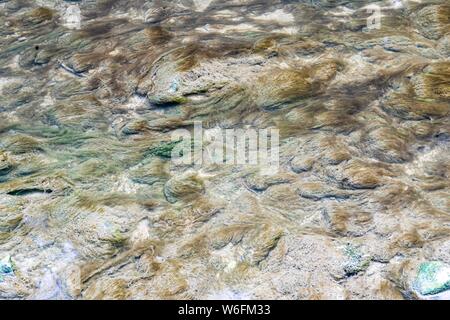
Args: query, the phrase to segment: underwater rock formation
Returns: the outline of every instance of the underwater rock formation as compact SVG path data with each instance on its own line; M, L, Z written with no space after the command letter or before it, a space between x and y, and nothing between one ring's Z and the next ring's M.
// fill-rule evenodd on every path
M294 1L242 0L205 2L186 0L99 0L93 1L0 0L0 75L0 299L202 299L224 297L255 299L436 299L448 298L450 255L450 8L446 0L412 1L377 1L381 14L378 28L370 24L369 1ZM203 164L175 164L170 159L179 142L171 140L174 132L194 133L199 121L207 134L226 129L279 129L279 166L277 174L263 175L263 165Z

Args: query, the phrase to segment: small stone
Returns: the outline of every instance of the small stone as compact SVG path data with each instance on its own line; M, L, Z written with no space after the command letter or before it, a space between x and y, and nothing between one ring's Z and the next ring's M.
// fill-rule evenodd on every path
M14 154L24 154L28 152L39 152L43 150L40 145L40 141L31 136L18 134L9 137L5 139L6 143L6 149Z
M335 199L346 199L350 197L350 194L341 190L334 188L322 183L316 182L309 182L305 183L302 183L297 190L299 195L304 198L313 200L317 201L328 198Z
M13 274L14 270L10 255L5 256L0 262L0 282L3 281L3 276Z
M417 276L413 286L421 295L432 295L440 293L450 289L450 267L442 262L436 261L429 262L425 262L420 265Z
M0 218L0 241L4 241L7 240L14 235L17 235L20 231L15 229L19 227L19 226L23 219L23 214L21 210L20 202L18 200L15 207L8 210L9 202L6 197L6 205L0 203L0 210L2 214Z
M39 50L39 48L40 47L36 46L35 50L38 51L35 58L34 63L40 65L47 64L51 59L54 54L55 53L50 50Z
M397 130L393 128L385 127L380 127L365 135L362 141L362 146L367 153L374 158L381 161L391 163L400 163L411 160L412 156L408 148L408 139Z
M30 12L24 16L24 21L22 21L26 24L36 25L52 19L53 18L53 14L52 10L49 9L44 7L38 7Z
M306 172L311 170L314 164L314 159L310 157L311 158L308 158L300 156L296 156L291 160L290 165L293 172L298 173Z
M245 180L247 186L251 189L255 191L261 192L266 190L270 187L274 185L284 184L287 183L292 182L293 179L294 178L286 174L269 175L265 175L258 173L248 175Z
M123 127L121 131L123 135L134 135L142 133L148 130L148 124L146 120L140 119L134 119L128 123Z

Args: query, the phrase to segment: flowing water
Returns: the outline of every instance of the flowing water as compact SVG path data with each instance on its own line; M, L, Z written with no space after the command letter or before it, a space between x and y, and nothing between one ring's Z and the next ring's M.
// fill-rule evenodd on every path
M380 1L308 0L213 0L135 1L113 0L56 1L2 0L0 10L0 297L14 299L443 299L450 289L450 152L450 6L446 0L386 0ZM272 175L261 174L264 165L204 164L174 164L169 157L175 144L171 134L179 128L191 132L199 122L204 132L226 129L270 129L279 132L279 171ZM439 270L438 283L424 283L420 272L434 275Z

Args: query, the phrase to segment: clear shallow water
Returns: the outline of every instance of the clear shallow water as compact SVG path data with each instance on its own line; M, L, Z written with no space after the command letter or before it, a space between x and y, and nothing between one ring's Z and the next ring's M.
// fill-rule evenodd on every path
M304 299L327 298L345 299L418 298L412 285L421 262L438 260L449 265L448 145L449 79L448 7L445 2L383 1L368 11L369 1L235 1L195 5L191 2L99 1L93 6L77 5L81 14L79 27L67 20L68 3L51 1L32 2L6 1L1 4L0 73L0 236L2 257L11 256L15 273L3 276L0 291L4 298L142 299L219 297L232 292L234 297ZM280 130L280 172L275 176L262 176L259 167L204 165L200 167L176 166L167 158L172 130L183 128L191 130L195 121L201 121L204 129L271 128Z

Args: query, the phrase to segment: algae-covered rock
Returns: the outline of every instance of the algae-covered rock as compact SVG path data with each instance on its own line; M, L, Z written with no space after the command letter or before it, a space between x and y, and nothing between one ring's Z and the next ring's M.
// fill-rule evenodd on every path
M291 102L296 99L306 98L312 94L312 84L310 79L309 81L309 70L290 70L276 69L260 76L257 80L254 99L257 105L262 108L270 110L280 108L285 103Z
M324 219L331 231L336 234L350 236L361 236L365 234L369 229L372 225L372 217L370 213L363 211L359 208L355 206L341 204L339 205L334 205L324 210L323 215Z
M267 190L270 186L277 185L292 182L293 177L287 174L282 173L275 175L266 176L257 172L246 177L246 183L249 188L256 191L263 191Z
M261 230L258 230L257 235L248 239L249 244L252 248L251 253L251 255L247 258L251 264L258 264L262 262L277 245L280 239L283 235L283 231L275 227L273 228L267 228L267 227Z
M386 299L448 297L449 190L450 42L448 0L407 1L380 0L380 28L369 28L372 0L261 1L257 0L210 1L209 7L187 0L130 1L118 0L0 0L0 260L8 252L18 269L7 259L0 264L0 299L165 299L201 299L232 291L237 294L224 296L263 299ZM245 137L245 155L252 149L251 129L258 135L258 164L182 164L171 161L171 154L181 145L170 139L178 128L194 133L192 143L200 142L196 122L201 122L205 135L215 132L236 133L227 137L226 158L241 147L239 138ZM275 142L274 130L279 130L278 173L264 176L264 147ZM71 286L57 269L63 265L82 267ZM400 266L394 277L388 273L396 263ZM421 261L442 261L425 263L418 275L416 268ZM80 28L68 28L70 17ZM80 17L69 9L80 8Z
M21 16L21 23L22 21L24 27L32 27L44 23L42 22L47 22L53 19L54 14L52 10L48 8L44 7L38 7L34 9L25 13Z
M388 113L405 120L421 120L433 118L441 118L447 116L450 111L448 104L437 101L424 99L415 99L411 96L399 94L392 94L386 102L386 103L383 107L386 111Z
M369 154L375 158L382 161L392 163L404 162L411 159L411 154L408 149L408 139L397 130L393 128L386 128L380 127L367 134L363 139L362 143Z
M421 295L432 295L437 294L450 289L450 267L442 262L436 261L429 262L425 262L420 265L416 279L413 286Z
M435 99L450 100L450 62L441 62L439 63L435 63L424 69L424 71L412 79L412 83L414 87L414 90L418 97L422 99ZM447 108L447 114L449 111Z
M13 165L11 161L6 153L0 151L0 176L2 176L7 174L12 170L13 166Z
M149 129L147 120L138 119L134 119L126 124L125 125L121 130L122 134L125 135L134 135L145 132Z
M344 252L348 259L344 265L344 269L345 273L349 276L354 275L367 269L370 263L370 257L364 254L356 247L350 244L349 244L344 247Z
M18 135L13 135L3 140L5 145L6 150L14 154L22 154L30 152L36 152L43 151L39 140L33 137L26 135L16 134Z
M293 172L298 173L305 172L311 170L314 164L314 158L301 156L295 156L291 161L290 165Z
M428 38L433 39L438 39L444 35L445 33L449 31L450 15L450 5L446 4L447 5L433 5L427 6L418 12L415 16L413 20L415 24L423 35Z
M129 296L129 292L127 292L127 285L125 279L108 279L103 281L97 281L90 285L83 293L83 297L86 299L103 300L126 300Z
M142 184L152 185L158 182L161 182L167 180L168 176L167 168L167 164L162 159L156 158L149 163L135 168L131 170L130 175L131 180L137 183Z
M19 226L23 219L23 214L19 211L21 210L14 210L16 211L11 210L11 212L6 212L0 219L0 242L1 242L8 239L16 234L17 234L16 229ZM0 205L0 209L4 210L6 206L2 205Z
M358 160L352 160L342 166L342 172L338 171L330 171L330 175L334 176L340 183L344 188L355 189L373 189L383 184L384 177L388 177L394 175L383 166L373 163L364 163Z
M171 158L172 154L172 152L175 147L181 141L172 141L170 142L166 142L159 145L148 150L146 153L147 156L157 156L163 158Z
M53 51L51 48L45 49L39 49L39 48L37 45L34 49L38 51L33 62L38 65L43 65L49 63L52 57L55 55L54 49L53 47Z
M204 192L204 183L203 181L196 172L188 171L183 174L172 178L167 182L164 188L164 193L167 199L170 203L174 203L181 199L186 200L190 200L194 199L199 195Z
M328 186L328 185L316 182L307 182L309 183L304 183L299 186L298 191L299 195L304 198L309 199L316 201L329 198L332 199L345 199L349 197L349 194L341 190Z

